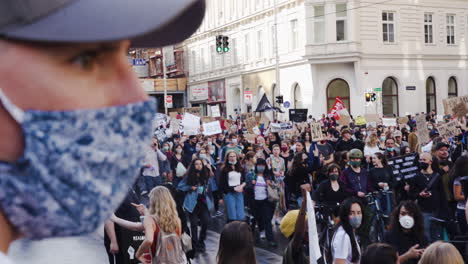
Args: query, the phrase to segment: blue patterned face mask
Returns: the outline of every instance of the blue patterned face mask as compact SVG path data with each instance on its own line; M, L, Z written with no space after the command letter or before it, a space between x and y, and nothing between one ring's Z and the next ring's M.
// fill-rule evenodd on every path
M26 237L32 239L40 239L50 237L81 235L95 231L114 211L124 198L128 189L137 176L145 155L144 147L151 143L152 121L155 115L156 104L152 100L138 103L92 110L54 111L21 110L9 101L0 88L0 101L13 118L21 125L25 142L25 147L22 157L14 163L0 163L0 208L12 224Z

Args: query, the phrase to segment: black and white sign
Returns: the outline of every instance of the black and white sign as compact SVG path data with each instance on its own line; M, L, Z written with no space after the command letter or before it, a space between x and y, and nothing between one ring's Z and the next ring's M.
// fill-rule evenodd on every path
M308 109L289 109L289 117L290 121L295 122L305 122L307 121L307 117Z
M412 178L416 175L419 170L419 162L417 158L417 154L411 154L403 156L389 159L388 163L391 167L396 181L407 180L411 179Z

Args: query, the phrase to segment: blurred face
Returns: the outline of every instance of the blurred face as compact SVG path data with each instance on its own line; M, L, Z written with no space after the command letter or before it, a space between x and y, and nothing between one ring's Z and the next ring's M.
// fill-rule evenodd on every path
M432 158L430 154L428 153L425 153L421 154L419 161L422 162L426 163L430 165L432 164Z
M275 141L276 140L276 136L274 134L270 134L269 137L270 141Z
M392 139L388 139L385 144L387 148L394 148L395 146L395 141Z
M303 162L307 161L308 158L306 154L303 154L302 156Z
M273 155L278 156L280 153L280 148L278 147L274 147L273 150Z
M449 154L448 152L448 148L447 147L444 147L440 148L440 149L436 151L436 156L437 154L438 159L442 159L443 160L447 159Z
M409 216L413 216L403 205L400 209L399 216L400 217L408 215Z
M265 139L262 137L257 137L257 141L259 145L264 145L265 143Z
M382 163L380 159L375 155L372 156L372 161L374 166L381 166Z
M195 168L195 169L200 170L202 170L203 166L203 164L201 160L196 160L194 164Z
M351 134L349 133L345 133L344 135L343 133L343 138L347 140L351 139Z
M304 148L302 144L298 142L295 144L296 148L296 152L303 152Z
M350 212L349 217L358 216L362 216L362 213L360 205L356 203L355 203L353 204L352 204Z
M305 141L310 141L310 136L307 132L307 134L305 134Z
M228 161L232 162L236 162L237 160L237 156L234 152L230 152L228 156Z
M201 154L207 154L206 150L207 149L203 148L198 152Z
M195 137L191 138L190 140L194 145L197 141L197 138Z

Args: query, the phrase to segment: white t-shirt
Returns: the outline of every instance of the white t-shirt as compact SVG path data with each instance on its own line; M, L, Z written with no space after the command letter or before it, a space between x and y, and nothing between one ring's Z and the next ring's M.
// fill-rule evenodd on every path
M257 176L257 178L256 183L254 188L255 196L255 200L263 200L267 199L267 184L264 177L262 176Z
M342 226L340 226L335 233L333 237L332 244L332 255L334 260L337 259L344 259L346 260L346 264L352 264L352 247L349 235L346 232ZM358 250L360 254L360 250L359 243L358 245ZM358 243L357 240L356 239L356 243Z
M367 156L373 156L374 154L379 152L380 153L382 152L377 145L373 147L371 147L367 145L365 145L364 150L364 155Z
M5 255L1 252L0 253L0 264L13 264L13 262Z
M236 171L230 171L228 174L228 183L229 187L233 187L237 186L241 184L241 173Z

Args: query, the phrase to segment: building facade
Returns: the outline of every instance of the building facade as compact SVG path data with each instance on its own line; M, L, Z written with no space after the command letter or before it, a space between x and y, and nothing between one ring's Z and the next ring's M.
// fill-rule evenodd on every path
M375 113L387 116L400 116L413 113L434 110L439 114L443 114L443 99L467 94L468 52L468 2L463 0L365 0L338 0L334 1L314 0L212 0L207 2L207 13L201 28L183 44L189 68L188 89L188 99L191 104L205 106L205 114L209 115L209 104L220 104L226 116L255 110L256 104L265 93L273 104L276 96L282 95L291 108L306 108L316 117L330 110L337 96L341 97L352 115ZM229 36L230 51L226 53L216 53L216 35ZM377 102L365 102L365 92L376 92ZM253 94L252 105L244 99L246 92ZM276 60L278 56L279 74L276 74ZM212 94L226 96L212 98ZM279 118L288 118L285 113Z

